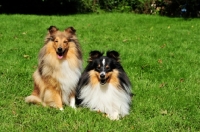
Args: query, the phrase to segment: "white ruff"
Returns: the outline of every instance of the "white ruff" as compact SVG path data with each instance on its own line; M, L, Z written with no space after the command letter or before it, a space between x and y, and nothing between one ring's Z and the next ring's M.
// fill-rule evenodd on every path
M81 68L76 67L78 68L71 69L68 63L68 61L63 61L60 68L60 75L56 77L58 80L59 81L62 92L62 101L67 105L69 105L70 98L69 97L70 93L74 92L80 76L81 76ZM72 105L71 103L70 105Z
M129 114L129 104L131 101L131 97L126 92L121 89L115 87L111 84L107 84L103 85L98 84L94 87L91 87L91 84L89 84L82 88L80 95L80 99L83 99L82 104L83 105L93 110L100 110L100 111L108 114L111 118L114 117L115 119L116 115L117 114L122 116L122 117L128 114Z

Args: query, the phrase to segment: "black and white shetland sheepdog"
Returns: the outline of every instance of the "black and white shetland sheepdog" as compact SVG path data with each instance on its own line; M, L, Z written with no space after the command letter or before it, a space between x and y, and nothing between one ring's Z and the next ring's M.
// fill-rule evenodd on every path
M119 61L119 53L116 51L107 51L106 56L103 56L103 53L99 51L91 51L90 54L89 61L88 59L88 64L82 74L77 86L76 93L77 104L90 108L92 110L99 111L106 114L111 120L117 120L121 117L123 117L129 113L130 106L131 102L131 84L124 70Z

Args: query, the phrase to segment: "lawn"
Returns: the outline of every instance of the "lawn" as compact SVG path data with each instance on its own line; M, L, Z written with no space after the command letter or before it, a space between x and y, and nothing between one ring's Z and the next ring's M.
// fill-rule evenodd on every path
M0 32L0 93L0 131L4 132L7 131L59 131L102 132L115 131L113 132L150 131L156 131L160 132L169 131L200 131L200 67L200 19L194 19L170 18L158 16L129 14L112 13L114 14L90 14L80 15L58 16L17 15L10 15L0 14L0 23L1 27ZM32 75L37 66L37 59L38 53L44 42L44 37L47 32L47 28L51 25L55 25L62 30L69 26L73 26L77 30L77 34L84 56L84 68L87 63L88 53L92 50L99 50L103 51L112 50L117 50L120 54L121 62L131 81L134 96L130 114L124 118L118 121L112 121L107 118L101 113L92 112L85 108L78 108L75 110L67 106L64 107L64 113L58 110L53 108L42 107L41 105L32 105L24 103L24 98L32 93L33 87Z

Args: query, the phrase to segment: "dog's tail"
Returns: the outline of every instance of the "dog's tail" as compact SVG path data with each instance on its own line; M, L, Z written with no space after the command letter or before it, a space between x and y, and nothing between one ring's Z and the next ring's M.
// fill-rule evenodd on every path
M42 101L39 97L34 95L29 95L31 96L27 96L25 99L25 102L28 103L40 104Z

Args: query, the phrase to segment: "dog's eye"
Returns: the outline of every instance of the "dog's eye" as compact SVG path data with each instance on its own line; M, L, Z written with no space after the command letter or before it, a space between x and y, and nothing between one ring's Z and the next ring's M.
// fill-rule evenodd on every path
M100 66L99 66L95 69L100 70Z
M58 42L58 40L55 40L55 42Z
M110 68L111 67L106 67L106 70L109 70Z
M64 41L64 42L66 45L68 41Z

